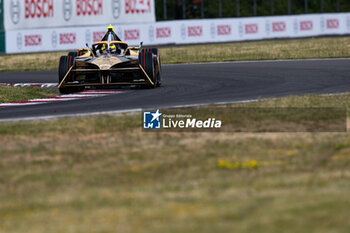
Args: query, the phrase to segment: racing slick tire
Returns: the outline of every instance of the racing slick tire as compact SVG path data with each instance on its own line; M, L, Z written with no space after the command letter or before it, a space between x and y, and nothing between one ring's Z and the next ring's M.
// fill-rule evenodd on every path
M151 52L155 55L157 56L157 63L158 63L157 65L159 66L159 70L156 75L157 76L156 79L156 85L158 88L161 84L161 76L162 78L161 71L161 62L159 52L157 48L150 48L150 52Z
M75 58L77 56L77 52L70 52L69 51L68 56L71 56Z
M66 74L73 65L74 63L74 56L61 56L60 59L58 71L59 81L59 83L61 83ZM85 87L62 87L58 89L61 94L67 94L75 92L83 91ZM66 80L69 81L74 81L74 74L69 74Z
M160 85L160 72L157 72L156 74L156 65L154 58L154 52L158 52L157 49L153 49L147 48L146 49L142 49L139 55L139 61L141 65L147 74L154 84L155 85L149 85L149 87L156 87ZM158 58L156 61L157 62L158 62Z
M84 54L84 52L80 51L76 51L78 52L70 52L69 51L68 56L71 56L75 58L75 57L80 56Z

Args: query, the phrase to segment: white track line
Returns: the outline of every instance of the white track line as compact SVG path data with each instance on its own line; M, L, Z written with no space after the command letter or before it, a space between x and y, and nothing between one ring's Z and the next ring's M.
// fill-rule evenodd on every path
M107 95L125 93L125 91L119 91L113 90L109 91L101 90L102 91L97 90L93 90L93 91L88 90L83 92L72 94L62 95L54 97L50 97L33 99L25 101L12 102L8 103L2 103L0 104L0 108L15 106L33 105L40 104L55 102L65 101L81 99L96 97L106 96Z
M113 114L111 115L120 114L133 114L141 112L146 110L150 110L150 108L143 109L141 108L136 108L134 109L121 110L103 111L86 113L70 114L50 115L46 116L34 117L24 117L18 118L4 119L0 119L0 122L7 122L11 121L13 122L31 120L40 120L55 119L65 117L77 117L90 116L108 114ZM152 108L153 109L169 109L178 108L195 107L199 106L218 105L241 103L256 102L262 100L267 100L265 99L254 99L250 100L233 101L223 102L219 102L195 104L182 105L168 106L164 106Z
M49 88L53 88L58 86L58 84L56 83L0 83L0 86L6 86L23 87L34 87Z

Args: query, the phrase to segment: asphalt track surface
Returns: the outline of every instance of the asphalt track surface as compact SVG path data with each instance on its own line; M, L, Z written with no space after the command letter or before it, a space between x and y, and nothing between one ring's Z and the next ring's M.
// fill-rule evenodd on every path
M132 89L120 94L79 100L4 108L0 109L0 120L59 116L139 109L154 109L180 106L222 103L226 102L247 101L259 98L266 98L305 94L309 93L316 94L336 93L350 91L350 59L328 59L326 60L302 60L280 61L245 62L212 63L194 64L163 65L163 79L161 87L153 89ZM39 72L10 72L0 73L0 83L17 83L21 82L46 83L57 81L57 71L41 71Z

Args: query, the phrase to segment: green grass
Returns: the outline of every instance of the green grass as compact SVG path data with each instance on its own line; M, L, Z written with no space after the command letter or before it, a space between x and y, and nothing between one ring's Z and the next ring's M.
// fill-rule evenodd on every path
M224 43L205 45L194 45L186 46L164 47L160 48L161 59L163 64L183 63L204 62L232 61L253 60L267 60L290 59L325 58L337 58L350 57L350 37L334 37L332 38L311 38L307 39L277 40L252 42ZM52 53L20 54L21 55L4 55L0 56L0 71L17 71L40 70L52 70L57 69L60 56L68 54L65 52L54 52Z
M22 87L4 86L0 86L0 103L14 102L17 101L23 101L31 99L47 97L50 97L58 95L58 91L56 89L52 89L33 87Z
M152 133L141 131L141 117L137 115L108 115L10 123L0 123L0 233L24 232L28 233L54 232L137 232L243 232L273 233L288 232L348 232L350 225L348 220L350 199L349 195L350 133L285 133L169 132L165 131ZM268 59L323 58L350 57L348 37L251 42L171 47L160 49L163 63L199 62ZM209 106L222 113L222 118L230 118L225 113L225 109L233 107L265 108L288 107L329 107L350 108L350 94L329 96L299 96L268 100L255 103L220 106ZM0 56L0 71L56 69L59 57L67 52ZM17 101L56 95L56 91L34 88L0 87L0 102ZM283 118L278 121L263 121L260 115L245 119L244 126L267 129L275 129L269 125L284 127L288 122ZM201 108L188 111L202 111L205 115L209 108ZM231 119L230 126L236 128L238 123ZM324 120L315 114L311 120ZM260 124L250 123L257 118Z
M160 132L150 133L141 130L140 114L119 116L108 115L0 124L0 232L8 233L17 232L35 233L48 232L190 232L277 232L348 232L350 225L348 220L350 199L349 193L350 133L220 133L208 132L188 133ZM233 105L237 107L293 107L302 105L306 107L349 107L350 94L331 96L311 96L291 97L254 103Z
M164 63L182 63L205 62L241 61L252 60L269 60L292 59L332 58L337 58L350 57L350 37L336 37L332 38L313 38L303 39L281 40L277 40L250 42L243 42L203 45L179 46L160 49L160 53Z
M0 56L0 72L9 71L25 71L48 70L54 70L58 68L58 65L60 56L67 55L68 52L51 52L47 53L43 53L25 54L3 55Z

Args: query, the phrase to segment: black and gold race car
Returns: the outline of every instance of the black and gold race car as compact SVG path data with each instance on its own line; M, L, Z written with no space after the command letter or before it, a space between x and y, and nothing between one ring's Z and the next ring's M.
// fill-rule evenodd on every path
M62 56L60 59L58 72L59 79L59 83L58 87L60 92L65 94L69 93L82 91L88 86L109 87L127 85L133 85L151 87L158 87L161 83L161 64L158 49L154 48L142 48L142 43L137 47L129 47L127 43L121 41L114 31L114 29L111 25L107 28L107 32L100 42L93 43L91 47L80 49L76 52L71 52L66 56Z

